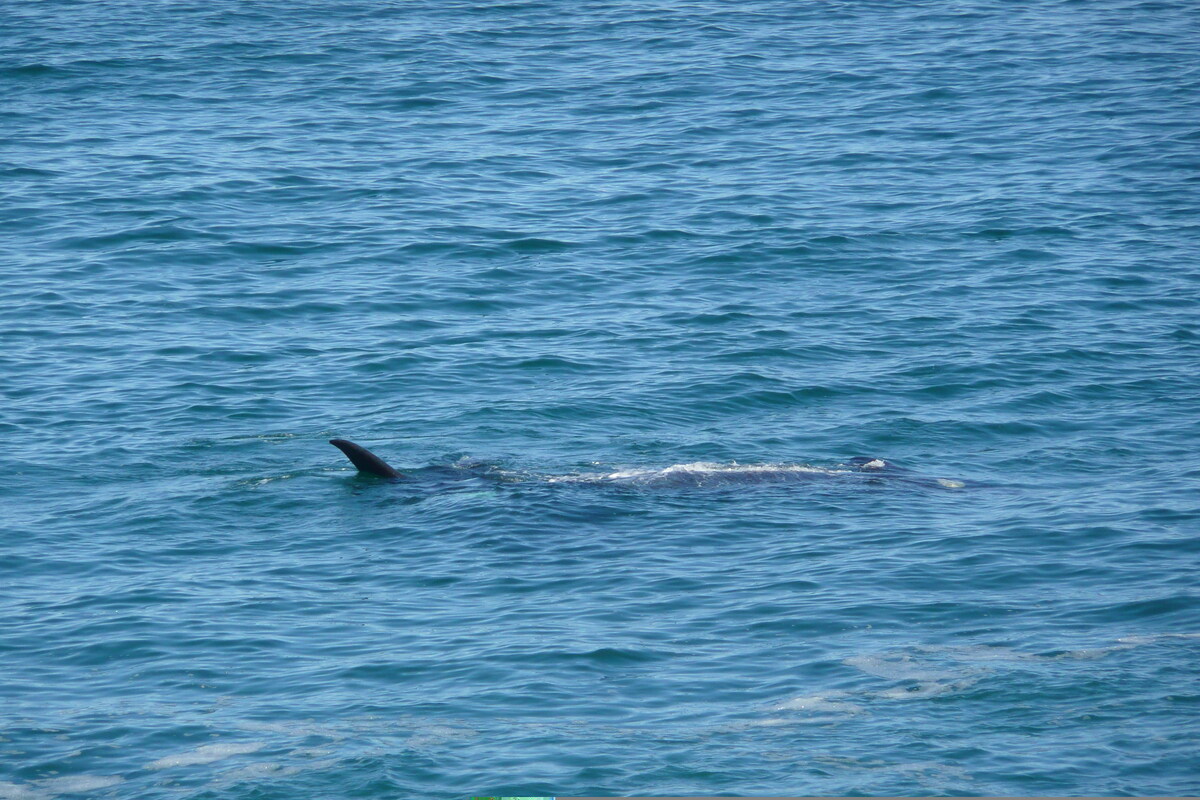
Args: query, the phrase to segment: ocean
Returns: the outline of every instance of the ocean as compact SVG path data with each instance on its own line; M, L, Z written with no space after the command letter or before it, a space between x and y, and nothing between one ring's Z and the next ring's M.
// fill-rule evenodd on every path
M851 2L316 0L5 0L0 26L0 799L450 798L477 795L1183 795L1200 793L1200 447L1200 12L1186 0ZM359 475L328 439L358 441L406 474L397 482Z

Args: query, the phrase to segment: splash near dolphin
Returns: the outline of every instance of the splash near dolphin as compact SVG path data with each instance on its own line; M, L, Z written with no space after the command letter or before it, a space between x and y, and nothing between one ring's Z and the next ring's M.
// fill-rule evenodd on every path
M878 458L856 457L836 467L819 467L796 464L750 464L701 462L674 465L659 469L631 469L600 473L581 473L569 475L543 476L543 480L552 483L602 483L664 488L707 487L805 481L822 477L887 478L903 483L950 489L965 488L963 481L942 478L934 479L915 475L907 470ZM342 451L360 472L391 480L398 480L406 477L375 454L358 444L342 439L331 439L330 443ZM514 480L514 475L497 474L501 479ZM479 476L474 470L463 470Z

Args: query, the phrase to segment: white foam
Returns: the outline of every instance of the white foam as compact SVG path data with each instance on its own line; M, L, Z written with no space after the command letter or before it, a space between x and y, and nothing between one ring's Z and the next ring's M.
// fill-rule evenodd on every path
M843 717L829 716L813 716L811 717L769 718L748 723L748 727L776 727L780 726L832 724L838 723L844 719Z
M265 742L242 742L240 743L219 743L200 746L193 751L160 759L147 765L146 769L162 769L180 766L189 766L212 763L233 756L253 753L265 747Z
M924 645L913 648L919 652L932 655L934 657L945 657L961 662L1022 661L1035 660L1039 657L1034 654L1017 650L1007 646L989 645Z
M931 669L922 663L914 661L908 654L898 657L889 658L877 655L852 656L843 661L846 665L855 667L868 674L891 680L912 680L926 683L946 680L959 677L953 673Z
M924 699L943 695L963 690L975 684L979 678L968 678L951 682L932 681L919 683L915 686L898 687L875 693L876 697L892 700L901 700Z
M1172 639L1193 639L1200 638L1200 633L1161 633L1163 634L1143 635L1139 635L1119 638L1117 642L1124 643L1129 643L1137 645L1153 643L1161 640Z
M789 724L792 720L781 718L767 718L767 719L750 722L749 725L755 727L768 727L785 725Z
M604 473L583 473L572 475L547 477L548 482L582 482L667 479L674 477L773 473L786 474L843 474L850 470L838 470L795 464L740 464L736 462L721 463L717 462L693 462L673 465L659 469L634 468Z
M8 782L0 781L0 800L47 800L52 796L42 791L40 791L27 784L17 784Z
M891 765L890 769L901 772L910 773L933 773L947 777L956 778L962 780L972 780L972 775L962 768L937 762L912 762Z
M83 775L67 776L37 781L38 785L55 794L77 794L89 792L111 787L123 783L125 779L118 776L111 776L89 775Z
M887 466L885 461L881 459L874 459L861 465L863 469L881 469Z
M864 713L862 707L855 704L836 699L847 696L845 692L836 691L825 694L799 697L777 706L774 710L793 710L820 713L831 713L854 714Z
M442 725L432 725L419 728L409 738L406 743L409 747L423 747L440 744L451 740L469 738L478 734L473 729L451 727Z
M1138 634L1118 638L1115 643L1099 647L1065 650L1049 655L1041 655L1004 646L982 645L921 646L914 647L917 652L929 655L934 658L950 659L963 663L1020 661L1091 660L1148 645L1170 641L1200 639L1200 633L1179 633ZM867 655L848 658L843 662L878 677L900 680L905 679L928 682L941 681L954 677L954 673L922 670L919 662L906 655ZM962 677L964 670L960 669L957 674Z
M1080 660L1095 659L1101 658L1115 652L1132 649L1139 644L1131 644L1117 645L1108 647L1073 650L1067 651L1051 657L1055 659L1076 659Z
M336 740L344 738L333 726L310 721L298 722L274 722L254 720L243 720L235 726L241 730L258 733L275 733L298 737L303 736L318 736Z
M277 762L257 762L221 772L215 775L208 785L211 790L219 790L241 781L259 781L293 776L309 770L322 770L334 767L337 763L335 759L311 760L305 763L285 765ZM291 753L297 756L309 756L317 751L307 751L301 750Z
M286 767L278 763L270 762L264 762L247 765L227 772L221 775L222 782L226 783L244 780L256 780L273 777L283 777L293 775L303 771L304 767L296 765Z
M1094 659L1103 657L1112 653L1128 650L1170 639L1189 639L1200 638L1200 633L1163 633L1161 634L1135 635L1118 638L1117 644L1106 647L1074 650L1064 652L1054 657L1061 659Z

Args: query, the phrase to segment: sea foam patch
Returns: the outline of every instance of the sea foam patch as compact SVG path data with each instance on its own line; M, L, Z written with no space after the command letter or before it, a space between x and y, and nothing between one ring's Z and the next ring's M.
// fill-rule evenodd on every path
M798 697L774 707L776 711L789 710L802 711L823 714L859 714L865 712L861 706L841 699L847 696L847 692L835 691L829 693Z
M964 690L974 685L980 679L976 677L968 677L959 680L946 682L938 681L919 682L915 685L896 687L874 693L876 697L891 700L914 700L940 696Z
M1177 640L1195 639L1200 638L1200 633L1160 633L1158 634L1146 634L1132 635L1118 638L1115 644L1101 647L1069 650L1048 657L1059 659L1098 659L1113 653L1129 650L1166 641Z
M104 789L121 784L125 779L118 776L81 774L39 780L24 784L0 781L0 800L52 800L60 795L79 795Z
M54 795L63 794L81 794L96 791L118 785L124 782L124 778L117 776L94 775L80 774L82 775L66 776L38 781L36 785Z
M913 659L908 653L894 656L875 654L867 654L846 658L843 663L871 675L890 680L908 680L922 682L942 681L957 678L960 674L936 668L924 662Z
M0 781L0 800L47 800L51 795L28 784L18 784L4 781Z
M148 764L146 768L155 770L183 766L201 765L216 762L233 756L254 753L266 746L264 742L236 742L234 743L217 743L201 746L190 752L163 758Z
M744 476L751 478L776 475L782 477L790 475L819 474L837 475L851 472L845 469L833 469L797 464L770 463L762 464L742 464L735 462L692 462L671 465L664 468L632 468L606 472L584 473L549 477L547 482L647 482L666 481L683 478L702 479L706 477L731 477Z

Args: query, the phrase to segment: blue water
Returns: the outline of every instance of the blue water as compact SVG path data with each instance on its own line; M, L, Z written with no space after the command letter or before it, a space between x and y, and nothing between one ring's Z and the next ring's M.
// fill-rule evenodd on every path
M1193 794L1200 792L1200 491L1200 152L1200 12L1187 0L983 2L309 2L5 0L0 22L0 799L461 797L466 795ZM358 476L328 438L359 440L411 476L399 484ZM846 467L859 455L888 462L877 474Z

